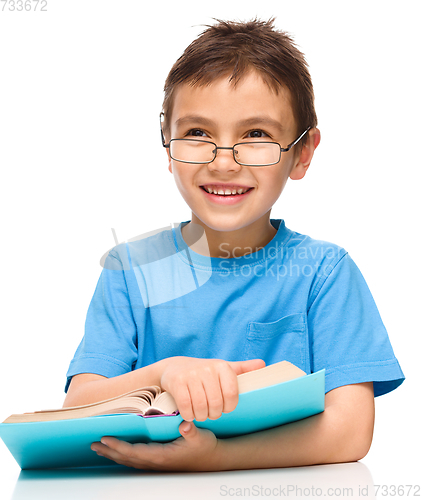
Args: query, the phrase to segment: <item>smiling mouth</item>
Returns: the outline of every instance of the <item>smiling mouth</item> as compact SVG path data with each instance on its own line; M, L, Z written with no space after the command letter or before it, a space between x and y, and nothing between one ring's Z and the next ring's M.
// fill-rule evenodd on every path
M240 186L226 187L224 188L220 186L215 186L205 185L199 187L207 193L216 195L221 196L236 196L244 194L249 191L253 189L252 187L238 187Z

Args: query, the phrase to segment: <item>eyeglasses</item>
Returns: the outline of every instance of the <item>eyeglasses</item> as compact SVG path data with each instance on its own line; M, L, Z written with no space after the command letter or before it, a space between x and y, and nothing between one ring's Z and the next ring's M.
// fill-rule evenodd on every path
M196 164L207 164L213 162L217 155L217 150L232 150L234 161L240 165L252 167L260 167L273 165L279 163L282 152L287 152L301 140L311 128L310 126L294 141L284 148L279 143L263 141L237 143L232 147L219 147L214 142L194 139L172 139L166 145L162 127L162 117L164 113L160 112L160 124L162 143L163 147L168 148L170 156L173 160L185 163Z

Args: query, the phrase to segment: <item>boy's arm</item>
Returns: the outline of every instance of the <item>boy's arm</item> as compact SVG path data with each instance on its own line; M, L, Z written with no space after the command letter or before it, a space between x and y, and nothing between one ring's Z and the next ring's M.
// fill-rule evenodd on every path
M225 470L238 469L288 467L356 461L364 457L369 450L372 440L374 421L373 383L364 383L340 387L327 393L325 412L290 424L250 435L218 441L220 461Z
M110 378L91 373L82 373L73 376L64 401L63 408L90 404L112 398L139 388L154 385L159 385L159 377L160 365L156 363L137 370L118 376Z
M185 471L213 471L245 469L289 467L355 461L364 457L369 450L372 438L374 419L374 403L372 383L363 383L339 387L326 394L326 407L324 412L300 421L248 435L225 439L216 439L213 433L183 422L180 427L183 437L171 443L130 444L113 438L102 440L105 444L94 443L92 448L100 454L121 464L142 469ZM191 430L184 431L189 425Z

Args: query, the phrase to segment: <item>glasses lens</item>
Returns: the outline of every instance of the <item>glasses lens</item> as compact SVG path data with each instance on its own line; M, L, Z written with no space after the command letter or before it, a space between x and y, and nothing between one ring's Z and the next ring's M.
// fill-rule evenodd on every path
M172 140L170 143L170 156L177 161L193 163L204 163L211 162L214 158L214 154L215 144L203 141L193 140L185 139L187 140Z
M279 162L281 155L280 147L277 143L262 142L260 143L249 143L237 144L234 149L236 159L239 163L251 166L262 166L274 164Z

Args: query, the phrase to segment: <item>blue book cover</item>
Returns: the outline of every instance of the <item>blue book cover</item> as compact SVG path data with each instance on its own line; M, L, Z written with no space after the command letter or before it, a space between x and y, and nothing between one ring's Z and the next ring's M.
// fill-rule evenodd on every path
M112 465L116 463L98 455L89 448L93 442L98 441L104 436L113 436L132 443L139 442L168 442L181 437L178 428L183 419L179 414L173 415L144 416L133 414L117 414L74 419L39 422L11 423L0 423L0 436L22 469L36 469ZM267 429L312 416L324 410L325 396L325 369L315 373L263 388L240 394L238 404L234 411L224 414L218 420L193 421L197 427L209 429L219 438L227 438Z

